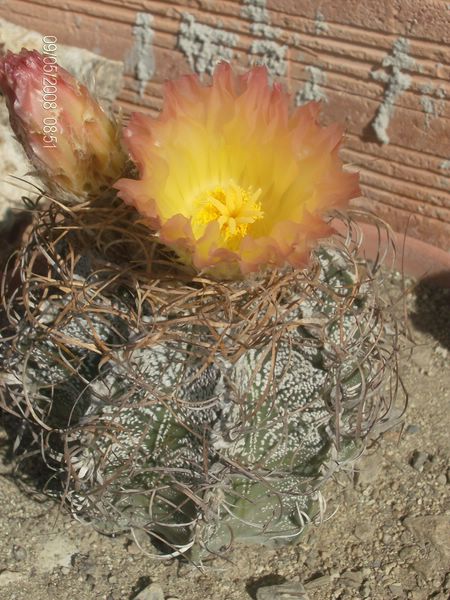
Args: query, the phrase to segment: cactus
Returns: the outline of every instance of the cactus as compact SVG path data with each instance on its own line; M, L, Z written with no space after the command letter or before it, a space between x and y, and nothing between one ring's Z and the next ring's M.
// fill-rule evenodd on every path
M391 316L379 293L383 283L379 264L370 265L358 257L358 237L349 218L347 235L330 237L329 216L358 192L357 175L344 172L337 151L342 132L337 127L321 128L315 121L319 107L312 102L289 115L288 98L278 85L270 86L265 69L258 66L242 77L233 75L230 65L219 65L208 88L192 76L167 85L166 106L158 120L135 114L123 136L135 166L127 163L119 138L119 127L65 71L57 75L67 94L61 96L59 134L65 139L54 153L42 153L41 108L35 101L43 60L37 52L0 58L0 85L9 101L11 123L51 193L33 208L33 224L16 256L11 258L3 282L0 340L0 407L20 422L15 446L42 457L52 473L44 490L63 501L74 514L108 533L144 530L167 556L187 555L194 561L226 551L236 539L248 543L281 543L297 541L306 523L322 516L321 484L342 467L351 465L380 424L386 425L396 390L396 342L384 333ZM99 116L96 130L91 115Z
M355 259L345 243L319 246L314 252L310 268L302 272L290 270L250 281L219 283L198 278L184 283L175 277L151 278L134 268L130 279L120 246L111 252L108 238L103 249L93 249L91 239L96 226L85 222L81 238L73 231L80 218L67 215L55 229L53 209L37 211L31 237L16 262L24 283L5 295L4 306L10 322L0 354L3 373L8 373L5 409L27 420L53 474L49 493L64 497L74 514L92 521L99 530L111 533L141 529L160 542L168 555L184 553L198 560L207 553L220 553L235 540L258 543L296 541L306 523L318 516L320 485L331 473L359 453L388 399L383 397L381 376L395 349L377 342L385 324L377 295L377 275L360 273L366 264ZM131 226L132 235L146 235L135 225ZM96 208L90 207L86 214L92 216Z

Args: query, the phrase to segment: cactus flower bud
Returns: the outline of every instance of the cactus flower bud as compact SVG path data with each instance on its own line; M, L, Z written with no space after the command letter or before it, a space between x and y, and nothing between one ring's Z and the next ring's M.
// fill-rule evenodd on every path
M32 163L51 189L54 185L77 195L94 194L111 185L122 174L125 163L125 156L120 144L118 127L91 96L86 88L77 81L65 70L49 59L54 57L42 56L39 52L23 49L19 54L8 53L0 59L0 89L5 96L12 128Z

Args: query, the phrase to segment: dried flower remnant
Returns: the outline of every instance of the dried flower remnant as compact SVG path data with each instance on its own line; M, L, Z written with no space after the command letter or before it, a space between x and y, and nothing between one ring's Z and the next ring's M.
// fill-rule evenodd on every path
M331 233L322 216L329 209L345 206L359 192L358 175L344 172L338 154L342 131L339 126L321 127L316 123L320 105L313 102L289 112L289 96L279 84L269 85L266 67L255 67L242 76L235 75L228 63L220 63L214 73L211 85L203 86L194 74L166 84L164 109L157 119L135 113L124 133L125 143L140 172L140 180L120 179L115 186L123 200L137 209L150 227L158 231L161 241L175 249L183 261L216 277L232 278L263 269L267 266L304 266L313 241Z
M23 49L19 54L9 52L0 59L0 89L5 96L12 128L31 162L51 188L57 186L76 195L95 194L108 187L123 174L126 157L121 147L119 128L92 97L85 86L76 81L69 73L57 65L49 72L48 64L40 53ZM47 79L55 89L55 102L43 102L43 89ZM49 126L56 133L49 144Z

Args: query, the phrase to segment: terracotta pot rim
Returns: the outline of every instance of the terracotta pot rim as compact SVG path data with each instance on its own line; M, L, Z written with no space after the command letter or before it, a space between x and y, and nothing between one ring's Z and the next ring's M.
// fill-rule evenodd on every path
M450 253L433 245L403 233L392 231L391 241L395 247L395 256L388 244L387 236L382 236L380 241L377 225L358 221L358 227L361 231L362 237L361 255L370 260L374 260L379 252L388 251L386 259L386 265L391 266L406 276L410 276L419 279L426 279L437 286L450 288ZM332 224L339 233L345 232L345 224L333 220Z

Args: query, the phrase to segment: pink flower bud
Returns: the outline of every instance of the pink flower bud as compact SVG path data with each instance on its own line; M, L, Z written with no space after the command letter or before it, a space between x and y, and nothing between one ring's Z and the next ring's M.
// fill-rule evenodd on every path
M23 146L28 157L50 188L56 186L78 195L94 194L111 185L124 171L125 155L121 147L118 127L91 96L86 87L77 82L68 72L55 63L50 56L42 56L39 52L23 49L19 54L8 53L0 59L0 89L5 96L13 131Z

